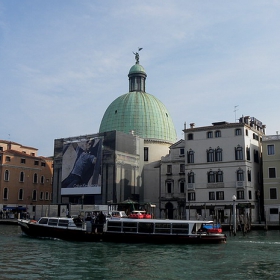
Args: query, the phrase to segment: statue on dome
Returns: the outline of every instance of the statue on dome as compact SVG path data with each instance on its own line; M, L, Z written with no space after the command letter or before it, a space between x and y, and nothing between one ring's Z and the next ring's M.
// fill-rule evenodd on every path
M133 51L133 53L135 56L136 64L139 64L139 53L137 53L140 52L143 48L138 48L138 50L139 51L135 53Z

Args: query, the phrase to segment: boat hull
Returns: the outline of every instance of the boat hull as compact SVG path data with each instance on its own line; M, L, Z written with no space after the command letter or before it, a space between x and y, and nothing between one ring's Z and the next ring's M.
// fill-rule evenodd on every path
M53 227L45 226L34 223L22 222L17 222L20 226L23 233L28 236L38 238L45 238L58 239L70 241L77 241L82 242L80 241L89 242L97 242L101 240L102 234L98 232L88 232L82 229L70 228L65 228Z

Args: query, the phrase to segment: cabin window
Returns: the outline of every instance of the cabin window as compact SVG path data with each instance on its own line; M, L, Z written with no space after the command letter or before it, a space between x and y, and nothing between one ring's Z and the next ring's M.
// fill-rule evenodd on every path
M153 233L154 229L154 224L152 223L139 223L138 226L138 232L143 233Z
M188 234L189 232L189 225L184 223L184 224L179 223L175 223L173 224L172 225L172 234Z
M58 222L58 219L49 219L48 224L49 225L56 226Z
M124 222L123 225L123 232L137 232L137 223L135 222Z
M39 220L39 224L47 224L48 222L48 218L42 218Z
M58 227L59 226L67 227L68 225L68 220L66 219L60 219L58 223Z
M109 220L108 225L108 231L121 232L121 222L110 222Z
M159 223L155 224L155 233L166 233L170 234L170 229L171 225L168 223Z

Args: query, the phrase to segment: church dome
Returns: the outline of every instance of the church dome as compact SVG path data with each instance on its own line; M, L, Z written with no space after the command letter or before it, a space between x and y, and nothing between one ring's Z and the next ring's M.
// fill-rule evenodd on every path
M117 130L128 134L133 131L135 135L137 135L146 140L153 140L166 142L171 144L175 142L177 137L173 121L164 104L154 96L145 92L145 80L147 76L144 68L139 63L139 56L136 64L131 67L128 75L129 79L129 92L116 98L109 106L106 111L101 122L99 132L103 132Z

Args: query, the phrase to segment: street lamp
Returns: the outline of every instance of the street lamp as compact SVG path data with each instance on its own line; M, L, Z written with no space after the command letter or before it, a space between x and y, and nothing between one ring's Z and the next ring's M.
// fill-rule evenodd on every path
M234 195L232 196L233 204L233 233L235 237L236 234L236 196Z

